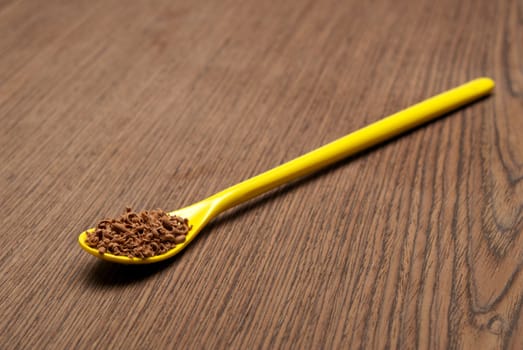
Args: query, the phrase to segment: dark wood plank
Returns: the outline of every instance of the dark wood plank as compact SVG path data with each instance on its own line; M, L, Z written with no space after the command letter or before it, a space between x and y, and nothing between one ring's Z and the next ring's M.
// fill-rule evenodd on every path
M523 348L523 318L521 312L523 292L523 143L520 133L523 127L523 5L520 0L480 1L283 1L53 1L0 1L0 223L3 246L0 261L0 349L39 348L399 348ZM223 214L182 254L163 264L144 267L117 266L97 261L79 249L76 236L104 216L118 214L127 203L138 209L162 207L169 210L189 204L425 98L479 76L491 76L497 83L494 95L394 141Z

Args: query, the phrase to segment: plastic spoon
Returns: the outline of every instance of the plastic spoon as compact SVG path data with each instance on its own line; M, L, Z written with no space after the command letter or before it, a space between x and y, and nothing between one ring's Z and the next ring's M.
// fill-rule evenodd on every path
M205 226L208 222L222 212L279 186L319 170L342 159L355 154L394 137L404 132L419 126L490 93L494 87L494 81L488 78L479 78L435 96L367 126L306 154L224 190L208 198L187 207L169 213L188 219L192 228L186 237L186 241L163 254L147 258L131 258L106 253L102 254L96 249L89 247L86 243L86 232L80 233L79 240L81 247L94 256L109 261L126 264L145 264L158 262L170 258L185 248Z

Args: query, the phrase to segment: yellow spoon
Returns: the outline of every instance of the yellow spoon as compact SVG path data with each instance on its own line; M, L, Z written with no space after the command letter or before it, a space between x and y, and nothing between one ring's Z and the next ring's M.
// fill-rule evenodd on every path
M163 254L147 258L129 258L125 256L118 256L106 253L102 254L96 249L89 247L86 243L87 231L80 234L79 241L81 247L89 253L99 258L113 262L127 264L145 264L158 262L169 258L180 252L192 241L208 222L222 212L288 182L312 173L342 159L355 154L445 114L490 93L494 87L494 81L488 78L478 78L446 92L440 94L367 126L304 155L222 191L210 197L185 208L173 211L169 214L187 218L192 228L186 237L186 241Z

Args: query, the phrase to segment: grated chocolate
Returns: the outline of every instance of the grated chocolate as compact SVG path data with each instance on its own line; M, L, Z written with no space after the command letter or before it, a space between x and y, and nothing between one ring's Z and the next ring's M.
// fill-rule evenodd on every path
M126 256L130 258L146 258L163 254L176 246L185 242L187 235L191 228L187 219L176 216L172 216L160 209L147 211L135 212L128 206L124 213L117 218L113 219L104 219L99 222L93 232L88 232L86 242L91 247L97 249L99 253Z

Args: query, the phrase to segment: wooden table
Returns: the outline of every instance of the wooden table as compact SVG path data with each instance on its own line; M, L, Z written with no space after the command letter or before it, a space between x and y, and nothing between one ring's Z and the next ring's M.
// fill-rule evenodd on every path
M460 348L464 349L523 348L523 137L523 4L521 0L367 1L239 1L1 0L0 7L0 221L2 246L0 264L0 349L169 349L253 349ZM135 267L114 265L96 259L80 249L76 236L105 216L117 216L127 204L139 209L160 207L169 210L187 205L430 96L480 76L491 76L497 83L494 95L385 145L228 212L216 220L183 253L164 264Z

